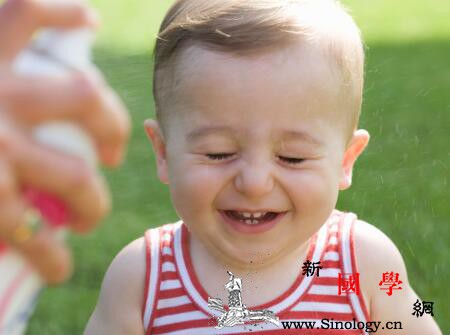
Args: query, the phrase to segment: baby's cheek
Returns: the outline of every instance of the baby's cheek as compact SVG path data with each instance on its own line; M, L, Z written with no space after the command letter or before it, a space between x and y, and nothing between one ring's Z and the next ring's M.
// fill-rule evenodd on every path
M184 168L179 170L176 174L174 174L170 185L175 207L183 207L178 210L185 212L193 212L199 214L209 207L210 207L215 198L215 194L219 189L218 184L220 179L210 168L206 167L198 168L200 167L192 168L184 165Z
M299 200L297 204L299 210L307 210L314 208L326 210L333 209L336 201L337 191L335 186L331 179L327 174L319 173L307 173L298 179L298 187L293 188L295 193L294 197Z

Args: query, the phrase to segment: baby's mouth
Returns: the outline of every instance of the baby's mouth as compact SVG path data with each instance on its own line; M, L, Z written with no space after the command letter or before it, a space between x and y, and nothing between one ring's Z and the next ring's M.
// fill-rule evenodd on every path
M248 225L255 225L265 223L272 221L278 217L282 213L274 212L256 212L252 213L248 212L243 212L231 210L223 210L224 214L229 218L235 221L239 221Z
M268 209L262 209L258 211L250 211L243 209L238 210L219 210L220 215L224 223L238 233L247 234L261 234L269 231L279 224L289 211L275 211Z

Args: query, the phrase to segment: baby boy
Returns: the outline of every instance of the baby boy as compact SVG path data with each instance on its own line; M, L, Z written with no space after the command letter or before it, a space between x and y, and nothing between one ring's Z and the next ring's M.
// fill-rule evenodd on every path
M356 218L355 214L335 210L339 191L350 188L354 163L370 141L368 132L357 127L362 98L364 54L359 30L352 19L338 3L332 0L179 0L171 7L162 24L155 51L154 92L157 120L146 120L145 128L155 151L159 180L169 185L172 201L181 221L147 231L144 237L132 242L116 257L106 275L98 304L84 334L227 334L246 333L365 334L377 331L383 334L441 334L431 315L413 316L413 305L420 300L409 284L404 263L395 245L378 229ZM259 322L249 317L259 311L269 311L281 322ZM210 296L229 303L221 312L208 306ZM230 275L233 280L228 293L224 288ZM220 318L222 327L215 328Z

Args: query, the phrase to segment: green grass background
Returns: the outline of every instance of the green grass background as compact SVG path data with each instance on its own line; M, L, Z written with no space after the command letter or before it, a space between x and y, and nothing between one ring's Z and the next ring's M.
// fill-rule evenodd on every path
M417 0L401 1L379 0L344 0L363 31L366 44L366 82L361 127L369 130L372 136L369 148L358 162L352 188L342 194L337 208L355 211L362 218L378 227L392 239L401 251L407 265L410 281L422 299L435 302L435 317L445 335L450 333L449 308L449 241L450 195L448 181L450 174L449 134L450 130L450 4L447 0ZM114 202L113 213L94 234L86 237L71 237L70 242L74 251L76 271L72 279L63 286L46 290L39 302L28 331L28 335L81 334L96 302L104 273L117 252L130 241L140 236L146 229L177 219L170 202L168 189L156 179L154 158L142 127L144 119L153 116L153 103L151 93L152 62L151 52L159 22L171 1L128 0L124 1L97 0L92 2L102 15L103 24L95 51L95 61L129 107L133 121L133 133L126 162L120 169L104 172L111 186Z

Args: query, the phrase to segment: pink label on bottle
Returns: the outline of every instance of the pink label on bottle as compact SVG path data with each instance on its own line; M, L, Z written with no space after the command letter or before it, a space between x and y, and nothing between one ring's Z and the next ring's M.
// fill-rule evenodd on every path
M70 216L66 206L60 199L55 196L35 189L29 188L25 188L23 193L25 198L31 206L39 210L40 213L46 223L55 228L59 228L67 224L70 220Z
M26 187L23 192L24 197L31 207L37 209L45 222L47 224L51 227L57 229L62 227L70 222L70 215L64 202L55 196L32 188ZM0 241L0 255L7 250L7 246Z

